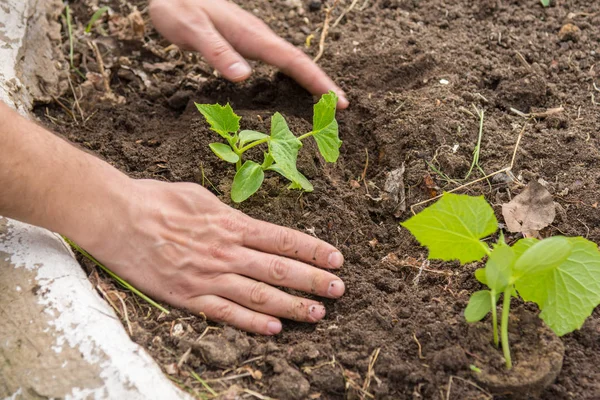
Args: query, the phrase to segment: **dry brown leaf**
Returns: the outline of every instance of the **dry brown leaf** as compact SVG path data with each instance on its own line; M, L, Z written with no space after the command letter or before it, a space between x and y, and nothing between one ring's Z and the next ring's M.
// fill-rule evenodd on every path
M130 14L125 17L117 14L112 15L109 20L109 30L111 34L122 40L139 40L143 39L146 31L144 20L140 12L135 8Z
M521 193L508 203L503 204L502 209L502 213L508 230L512 232L521 232L526 236L537 236L538 231L551 224L554 220L556 212L552 196L544 186L537 182L531 182Z
M388 172L384 186L384 190L396 206L395 212L394 216L399 217L402 212L406 211L406 206L405 189L404 180L405 166L403 163L402 166L392 171Z

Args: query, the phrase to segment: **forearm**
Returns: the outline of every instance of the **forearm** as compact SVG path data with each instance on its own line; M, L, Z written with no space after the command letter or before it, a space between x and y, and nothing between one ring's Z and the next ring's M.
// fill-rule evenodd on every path
M90 245L99 240L105 227L95 225L107 219L105 213L115 211L115 207L125 207L127 201L125 192L129 179L113 167L99 159L78 149L39 126L23 118L0 101L0 215L12 218L49 229Z

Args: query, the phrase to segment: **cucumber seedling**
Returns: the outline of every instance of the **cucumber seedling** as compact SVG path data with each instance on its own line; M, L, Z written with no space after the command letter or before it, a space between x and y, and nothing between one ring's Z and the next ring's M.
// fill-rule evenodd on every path
M236 171L231 190L231 197L234 202L239 203L247 199L259 189L264 179L264 171L273 171L280 174L291 182L289 189L299 189L309 192L313 190L313 186L303 174L299 172L296 165L299 150L302 146L302 141L310 137L314 138L321 154L327 162L336 162L339 156L339 149L342 143L339 137L338 124L335 118L337 99L335 92L331 91L326 94L314 105L313 124L313 130L298 137L291 132L283 116L279 113L275 113L271 119L271 130L270 135L252 130L240 130L240 117L234 113L229 103L224 106L217 104L196 104L198 109L215 132L225 139L226 143L211 143L209 147L217 157L225 161L236 165ZM243 154L247 151L262 144L268 145L261 164L251 160L243 161Z
M475 278L489 289L473 293L465 311L465 317L468 322L480 321L492 311L493 343L498 346L498 336L496 303L503 294L500 334L503 353L508 370L512 367L510 349L508 341L508 326L511 298L520 296L523 300L536 303L541 310L540 317L555 334L561 336L580 328L600 302L600 252L596 244L581 237L556 236L539 240L532 238L522 238L509 247L501 233L497 242L490 247L483 239L495 233L499 226L491 207L482 196L475 197L445 193L439 201L401 224L416 237L420 244L429 248L429 259L457 260L462 264L479 261L487 256L486 266L475 271Z

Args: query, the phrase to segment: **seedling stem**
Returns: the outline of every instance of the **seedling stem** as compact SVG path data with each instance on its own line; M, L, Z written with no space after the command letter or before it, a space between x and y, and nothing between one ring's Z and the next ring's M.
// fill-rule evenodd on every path
M504 292L503 307L502 311L501 332L502 348L506 364L507 369L512 369L512 363L509 344L508 339L508 322L510 309L511 297L513 289L513 285L508 285Z
M497 315L497 311L496 307L497 307L496 295L494 291L490 292L491 299L492 309L491 307L492 313L493 334L493 338L494 344L497 348L499 345L498 326Z

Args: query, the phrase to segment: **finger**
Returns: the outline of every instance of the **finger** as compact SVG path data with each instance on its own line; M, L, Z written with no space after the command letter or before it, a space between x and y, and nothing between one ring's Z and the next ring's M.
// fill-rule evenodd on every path
M197 9L198 14L197 23L190 27L186 42L188 46L202 54L210 65L216 69L222 76L231 81L238 82L246 79L251 75L252 69L243 57L237 53L225 38L219 33L205 13Z
M212 295L205 295L193 298L188 301L186 308L197 314L202 313L210 320L229 324L245 331L267 335L274 335L279 333L282 328L281 322L276 318L250 310L226 299Z
M320 67L304 52L283 39L269 32L272 36L264 42L264 46L257 48L257 54L256 58L277 67L285 74L291 77L310 92L317 95L328 93L332 89L338 96L337 108L342 109L347 108L349 104L344 91L336 85Z
M245 260L244 265L239 267L235 272L275 286L281 286L314 294L325 297L336 298L342 296L345 290L345 285L337 276L328 272L285 257L270 254L246 248L240 251L240 260Z
M325 309L323 305L316 301L294 296L272 287L263 282L259 282L246 277L235 274L224 274L215 282L215 286L213 291L215 295L226 298L239 304L249 309L265 314L303 322L317 322L325 316Z
M262 21L234 5L229 3L223 7L206 9L207 13L211 14L216 27L226 38L243 56L253 59L257 59L277 67L283 72L294 79L314 95L326 94L331 89L339 96L338 109L346 108L349 104L342 89L337 86L305 53L277 35ZM232 27L230 21L232 15L239 20L245 22Z
M333 246L323 241L292 229L253 219L248 218L247 225L242 238L243 245L257 250L276 255L280 255L293 258L325 268L340 268L344 260L343 255Z

